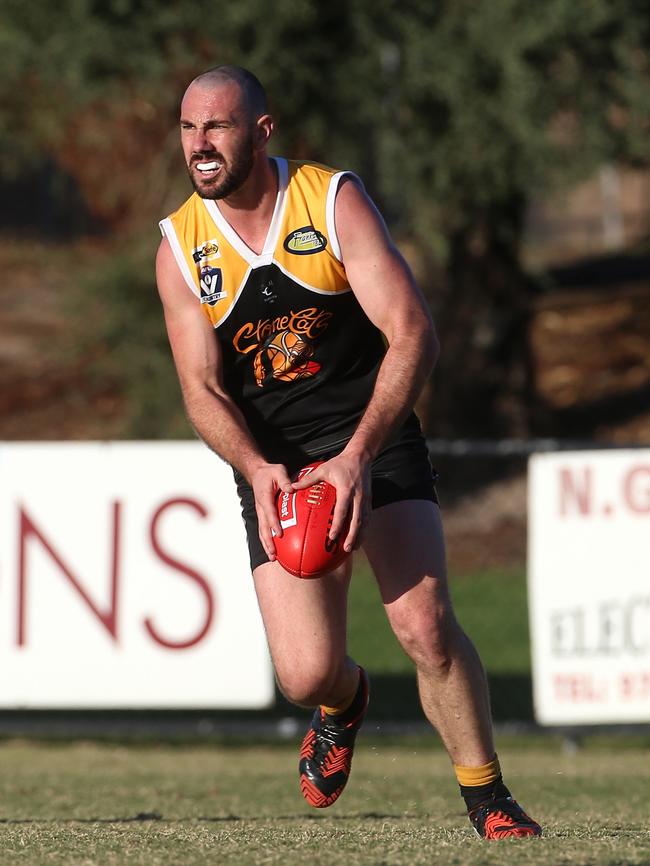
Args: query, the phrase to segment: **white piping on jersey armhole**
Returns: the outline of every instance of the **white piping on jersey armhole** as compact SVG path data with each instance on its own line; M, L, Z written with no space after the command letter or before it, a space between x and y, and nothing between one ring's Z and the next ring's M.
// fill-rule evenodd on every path
M170 218L166 218L159 223L161 234L168 239L172 252L182 274L188 286L197 297L200 297L200 293L193 279L181 247L174 227Z
M342 171L336 173L331 177L326 200L326 223L327 231L333 253L338 261L342 262L341 252L335 225L335 201L341 179L347 176L352 178L363 188L363 184L360 178L354 172L348 171Z

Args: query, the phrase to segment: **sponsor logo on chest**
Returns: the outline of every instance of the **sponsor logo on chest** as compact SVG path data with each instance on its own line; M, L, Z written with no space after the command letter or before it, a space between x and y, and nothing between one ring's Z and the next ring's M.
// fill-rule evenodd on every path
M292 231L285 239L283 245L286 251L295 255L309 255L318 253L324 250L327 245L327 240L320 231L309 225Z
M192 250L192 255L193 261L197 264L204 264L220 257L221 253L216 239L211 239L203 242L198 246Z

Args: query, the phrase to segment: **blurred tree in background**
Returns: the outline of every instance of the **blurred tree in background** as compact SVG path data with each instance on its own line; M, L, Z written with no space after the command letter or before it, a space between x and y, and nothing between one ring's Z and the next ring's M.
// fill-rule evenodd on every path
M48 3L2 0L0 7L0 193L13 203L0 220L3 227L20 225L20 204L29 196L31 229L53 237L93 231L103 234L108 264L92 277L98 329L91 339L104 341L112 372L139 404L125 435L168 435L178 429L178 402L169 400L172 376L151 274L156 220L175 208L189 192L177 136L178 101L191 77L214 64L237 63L251 68L266 85L279 126L274 152L358 170L385 214L397 239L405 244L434 311L443 340L443 356L425 420L431 434L468 436L523 435L535 431L537 418L527 339L530 302L536 288L521 267L521 236L525 211L531 195L587 177L604 161L648 161L650 15L640 0L551 0L538 5L521 0L412 0L399 4L387 0L317 3L310 0L277 0L271 7L259 0L222 3L217 0L60 0L55 12Z

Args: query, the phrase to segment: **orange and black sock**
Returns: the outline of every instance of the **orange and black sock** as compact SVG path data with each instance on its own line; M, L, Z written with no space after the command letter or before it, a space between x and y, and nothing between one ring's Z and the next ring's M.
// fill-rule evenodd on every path
M486 764L476 767L469 767L453 765L459 785L461 794L466 804L468 812L488 800L510 796L510 792L503 782L498 758L496 754L494 759Z
M321 709L328 715L336 718L337 722L344 724L356 718L365 708L365 692L363 675L359 667L359 680L354 692L347 699L340 702L335 707L328 707L321 704Z

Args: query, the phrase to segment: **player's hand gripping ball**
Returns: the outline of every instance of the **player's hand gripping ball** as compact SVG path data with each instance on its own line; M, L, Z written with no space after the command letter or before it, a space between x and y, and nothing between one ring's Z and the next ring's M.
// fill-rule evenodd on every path
M277 559L284 568L295 576L308 579L319 577L337 567L349 554L342 549L347 532L346 524L335 541L330 540L329 535L336 499L336 489L326 481L321 481L308 488L287 493L279 490L277 501L278 516L284 534L274 539ZM302 478L321 464L313 463L299 471L297 478Z

